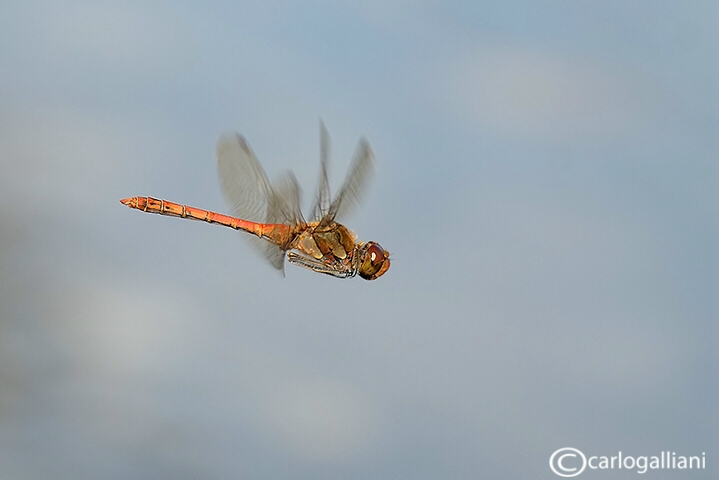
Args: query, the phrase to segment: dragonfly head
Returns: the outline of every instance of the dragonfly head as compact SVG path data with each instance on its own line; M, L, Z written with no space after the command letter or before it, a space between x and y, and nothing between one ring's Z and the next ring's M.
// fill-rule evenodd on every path
M360 260L359 275L366 280L373 280L381 276L389 269L390 265L389 252L383 250L381 246L374 242L367 242L361 246L359 252Z

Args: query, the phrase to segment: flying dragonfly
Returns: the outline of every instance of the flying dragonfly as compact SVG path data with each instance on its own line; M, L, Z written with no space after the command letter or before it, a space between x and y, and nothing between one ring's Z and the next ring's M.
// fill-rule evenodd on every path
M225 226L252 234L249 238L274 267L284 273L284 258L292 264L318 272L340 278L359 276L367 280L373 280L383 275L390 267L389 252L373 241L359 242L351 231L337 221L356 206L373 169L374 157L367 139L361 138L343 184L331 202L328 175L330 140L325 127L320 124L320 171L318 187L310 221L305 221L300 206L300 189L296 178L290 173L272 186L257 158L244 138L236 133L222 134L217 143L217 167L222 191L235 217L150 197L133 197L120 200L124 205L145 212L203 221Z

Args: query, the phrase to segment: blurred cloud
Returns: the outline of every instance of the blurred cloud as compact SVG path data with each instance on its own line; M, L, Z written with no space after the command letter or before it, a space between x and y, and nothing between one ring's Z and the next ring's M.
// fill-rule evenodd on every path
M152 129L148 128L154 119L137 119L131 124L125 117L108 114L62 102L52 104L28 103L22 108L14 101L9 101L0 113L0 167L4 168L0 180L0 199L7 201L23 201L23 214L62 211L66 218L78 218L100 212L106 208L106 203L97 201L103 193L114 191L118 197L126 194L120 189L129 175L142 179L151 168L146 164L148 157L163 159L171 155L175 147L170 145L177 138L168 132L158 136L157 130L162 127L155 122Z
M377 439L373 434L377 427L377 418L369 398L358 389L346 383L303 376L286 383L273 393L264 407L267 425L276 433L281 443L293 453L306 461L315 462L345 462L355 459L372 447L372 451L378 448Z
M123 76L156 76L160 73L176 69L188 60L188 30L175 9L159 4L150 5L127 2L92 2L74 1L61 3L40 1L6 3L0 9L3 18L0 22L4 30L0 38L12 39L15 45L20 40L23 48L7 52L13 56L22 51L25 68L30 64L56 69L63 77L67 75L81 77L90 72L109 74L122 72Z
M449 68L447 79L447 105L476 127L496 135L545 143L588 141L605 141L629 135L644 127L643 97L652 85L637 85L635 80L619 69L591 63L587 60L578 61L538 49L511 47L485 47L478 49Z
M105 188L120 171L123 132L106 119L99 119L96 115L67 107L56 108L46 106L41 109L11 112L7 110L0 115L0 161L5 166L4 173L0 178L0 196L18 196L26 198L35 198L45 205L59 202L65 204L81 201L101 186ZM30 203L29 208L35 205L41 205Z
M324 0L323 3L334 8L348 9L358 17L366 20L375 25L395 34L401 31L413 30L426 23L428 18L427 14L431 9L430 3L423 1L399 0L386 1L378 0L365 0L348 3L335 0Z
M68 336L67 340L75 344L74 350L85 368L115 371L120 375L137 375L141 372L162 372L163 377L174 370L185 356L185 351L202 344L203 334L206 330L201 327L199 309L190 295L181 295L161 283L130 279L119 284L114 284L98 279L92 282L83 283L70 295L64 296L62 304L65 310L60 315L68 318L59 335Z

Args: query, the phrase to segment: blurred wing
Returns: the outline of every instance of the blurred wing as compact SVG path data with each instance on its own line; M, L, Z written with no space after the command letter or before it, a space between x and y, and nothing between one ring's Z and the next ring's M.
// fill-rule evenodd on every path
M256 157L243 137L236 133L228 133L220 136L217 143L217 166L222 192L234 215L243 219L256 222L264 222L267 210L268 201L272 193L272 189L265 173Z
M323 122L320 122L320 152L321 158L320 173L317 192L314 206L312 210L311 218L315 221L319 221L326 215L329 210L330 195L329 186L328 175L330 148L330 143L329 136Z
M220 136L217 143L217 165L220 183L223 194L234 215L245 220L268 223L278 223L268 221L268 214L275 214L278 209L284 211L286 207L276 207L280 202L268 181L265 173L256 157L243 137L236 133L227 133ZM277 246L260 238L244 235L252 245L266 257L275 268L284 272L284 252Z
M267 214L263 222L268 223L282 223L292 225L304 225L305 223L300 206L300 188L295 176L290 172L288 172L275 183L268 200Z
M347 215L359 202L367 185L374 168L374 157L371 149L366 139L362 138L359 143L345 180L329 208L328 214L322 219L322 223L326 223L337 218L341 218Z

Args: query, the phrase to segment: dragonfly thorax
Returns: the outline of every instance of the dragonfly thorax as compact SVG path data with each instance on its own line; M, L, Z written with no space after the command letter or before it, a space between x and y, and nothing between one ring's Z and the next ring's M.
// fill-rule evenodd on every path
M344 226L333 221L328 225L322 225L317 222L313 222L299 229L292 242L290 248L299 250L303 254L310 256L318 260L325 258L332 259L344 260L352 257L356 247L354 235Z

